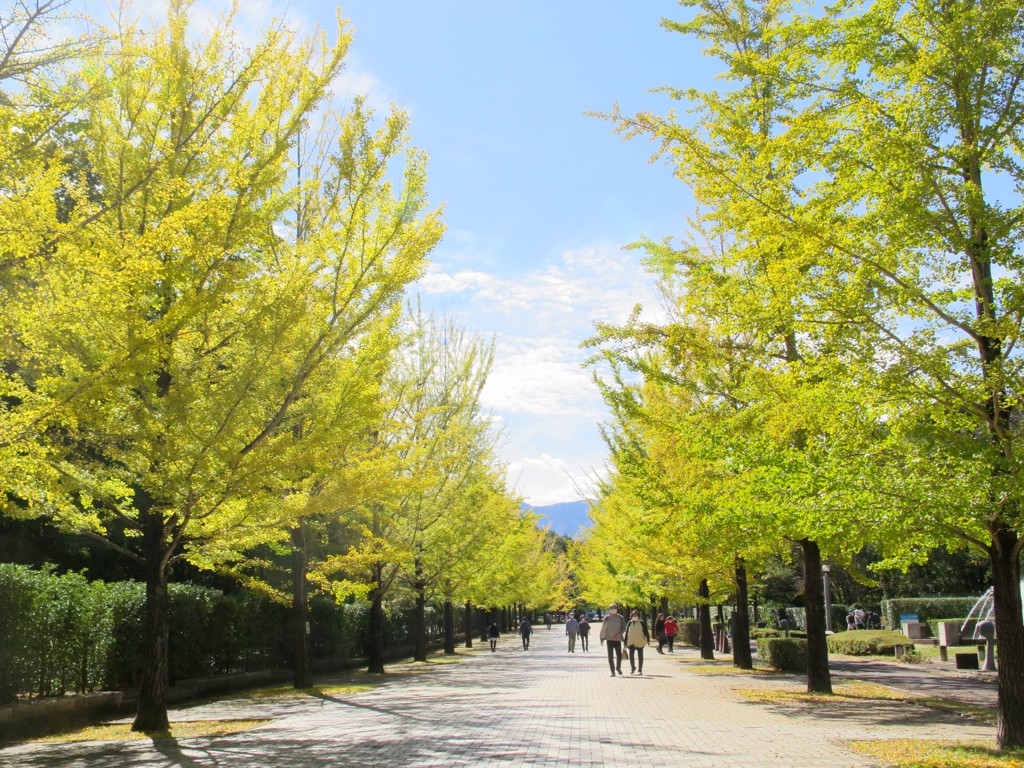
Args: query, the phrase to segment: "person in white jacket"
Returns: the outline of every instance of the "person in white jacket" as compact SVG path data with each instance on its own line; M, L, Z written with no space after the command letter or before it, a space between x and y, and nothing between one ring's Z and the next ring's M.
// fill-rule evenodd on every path
M637 610L633 610L624 635L625 644L628 650L631 674L643 674L643 658L645 646L651 641L646 624Z
M599 637L602 644L607 644L608 658L612 678L618 673L622 677L621 663L622 659L622 643L626 630L626 622L623 616L619 615L617 605L613 602L609 607L609 614L603 619Z

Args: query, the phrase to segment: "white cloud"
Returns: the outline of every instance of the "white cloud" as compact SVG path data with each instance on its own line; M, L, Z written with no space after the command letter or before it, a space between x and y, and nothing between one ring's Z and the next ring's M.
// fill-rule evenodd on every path
M637 302L644 304L648 316L656 314L661 302L653 281L642 269L636 254L613 247L597 246L566 251L555 260L517 275L500 274L480 268L488 262L482 258L472 262L461 248L455 265L436 264L417 284L426 308L442 308L469 330L495 338L495 362L482 397L485 407L493 411L517 446L511 456L506 448L509 481L531 504L540 505L575 500L592 493L594 468L603 465L604 448L594 425L607 417L607 411L588 369L581 365L590 353L579 344L594 333L594 321L625 322Z
M521 322L561 320L571 315L577 320L576 331L581 325L589 329L593 321L623 321L638 301L651 308L658 304L658 297L651 278L645 273L633 253L610 247L589 247L564 252L558 261L516 277L504 277L481 271L464 270L448 273L438 264L417 284L426 295L460 294L478 311L488 311L517 316Z
M513 461L508 466L508 482L531 506L541 506L584 498L592 494L592 486L586 472L579 468L574 469L562 459L545 454L538 457L527 457Z
M541 337L500 337L497 344L495 364L483 394L484 405L500 412L533 414L541 416L565 415L595 421L603 416L602 401L588 371L581 366L583 356L576 341L558 336Z

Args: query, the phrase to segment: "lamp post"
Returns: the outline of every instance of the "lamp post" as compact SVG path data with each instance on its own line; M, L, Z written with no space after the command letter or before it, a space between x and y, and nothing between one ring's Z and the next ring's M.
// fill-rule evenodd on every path
M821 567L822 572L824 592L825 614L826 632L833 632L831 606L830 579L830 566L824 563Z

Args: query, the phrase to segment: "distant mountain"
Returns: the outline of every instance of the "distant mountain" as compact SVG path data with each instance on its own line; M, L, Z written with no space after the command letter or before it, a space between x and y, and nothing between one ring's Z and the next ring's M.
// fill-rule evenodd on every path
M541 525L545 525L549 523L552 530L561 535L576 538L581 538L581 527L589 529L590 523L588 515L590 504L585 500L531 507L527 504L523 504L524 509L531 509L535 513L542 516Z

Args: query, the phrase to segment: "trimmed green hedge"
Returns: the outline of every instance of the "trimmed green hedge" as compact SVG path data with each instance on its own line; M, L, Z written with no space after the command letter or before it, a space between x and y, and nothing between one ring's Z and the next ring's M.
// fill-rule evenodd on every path
M934 621L946 616L967 616L980 598L974 597L945 597L943 598L900 598L882 601L880 612L887 628L896 631L900 630L899 615L904 614L917 614L922 622Z
M35 570L22 566L0 564L0 705L21 696L46 697L103 690L120 690L138 687L142 668L145 586L136 582L90 582L81 574L56 575L51 568ZM292 619L289 607L246 592L230 595L192 584L169 584L169 681L240 671L288 668L292 660ZM321 597L310 602L310 635L313 660L335 661L366 656L368 635L368 613L364 605L339 605ZM410 643L411 608L387 605L385 619L385 651ZM444 627L441 607L427 606L428 637L439 637ZM455 611L456 631L461 631L465 613Z
M757 639L769 637L785 637L784 630L769 628L756 628L750 631L751 639ZM807 631L795 630L789 630L789 637L801 638L806 639L807 635Z
M912 646L912 641L902 633L886 630L852 630L833 634L827 638L829 652L848 655L893 655L896 645Z
M806 639L790 637L763 637L757 641L757 649L759 658L773 668L782 671L802 673L807 672L807 644Z
M804 607L785 607L783 608L791 630L806 631L806 613ZM833 628L837 630L846 628L846 617L849 611L846 605L832 603L831 608ZM766 619L769 628L779 629L780 619L779 608L761 612Z

